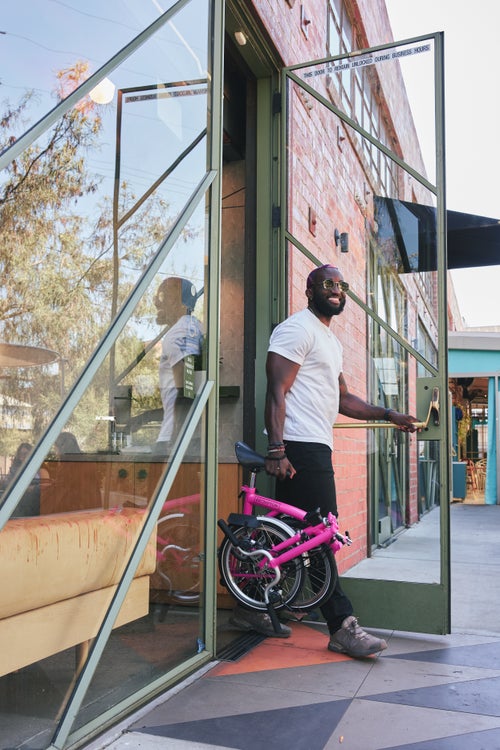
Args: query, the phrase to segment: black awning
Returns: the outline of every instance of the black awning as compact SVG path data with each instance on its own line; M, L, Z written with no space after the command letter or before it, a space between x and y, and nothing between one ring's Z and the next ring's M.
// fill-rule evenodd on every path
M436 270L437 265L436 240L436 208L428 206L375 196L375 218L378 226L377 237L384 253L390 252L393 260L395 252L399 257L402 272L417 272ZM453 211L447 211L447 260L449 269L495 265L500 264L500 223L498 219Z

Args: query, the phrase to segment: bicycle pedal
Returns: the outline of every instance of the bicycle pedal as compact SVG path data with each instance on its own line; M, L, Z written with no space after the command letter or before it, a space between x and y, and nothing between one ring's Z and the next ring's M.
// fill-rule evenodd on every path
M269 602L272 604L281 602L282 598L282 592L280 591L270 591L269 594Z

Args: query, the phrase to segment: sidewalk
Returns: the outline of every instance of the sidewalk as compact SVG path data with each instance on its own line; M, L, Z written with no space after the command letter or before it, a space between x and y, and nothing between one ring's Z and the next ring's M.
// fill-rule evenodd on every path
M220 662L203 675L156 706L150 707L117 740L92 746L114 750L154 750L168 748L191 750L233 748L240 750L324 750L341 747L346 750L376 750L402 748L406 750L491 750L500 748L500 638L457 634L442 637L393 632L384 634L389 648L379 657L357 660L327 652L324 627L316 625L294 624L291 639L266 639L237 662Z
M226 747L241 750L333 750L500 750L500 640L498 585L500 566L498 551L500 507L473 508L462 506L452 510L452 586L459 625L448 637L389 631L373 631L387 639L388 649L378 656L359 661L326 651L326 626L313 622L294 624L291 639L264 639L236 661L219 661L151 704L122 725L88 746L87 750L155 750L160 747L181 750L220 750ZM474 597L474 610L467 606L467 592Z

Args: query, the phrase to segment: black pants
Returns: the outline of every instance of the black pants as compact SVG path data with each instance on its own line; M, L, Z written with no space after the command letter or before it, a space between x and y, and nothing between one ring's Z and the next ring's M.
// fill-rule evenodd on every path
M306 511L313 511L319 508L323 516L330 512L337 516L336 492L332 462L332 454L330 448L324 444L286 441L286 455L297 472L292 479L276 482L275 497L280 501L289 503ZM353 614L352 604L343 591L338 580L331 596L320 608L331 634L339 629L344 619Z

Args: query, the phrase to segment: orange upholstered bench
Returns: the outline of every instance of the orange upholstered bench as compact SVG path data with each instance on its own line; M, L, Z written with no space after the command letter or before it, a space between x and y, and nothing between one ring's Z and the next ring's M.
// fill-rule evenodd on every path
M4 645L0 652L0 675L6 674L70 647L87 642L94 638L129 557L144 518L144 512L136 509L124 509L118 512L106 510L92 510L9 520L0 534L0 565L2 572L2 585L0 591L0 640ZM115 623L115 627L146 615L149 608L149 577L156 569L155 538L153 534Z

